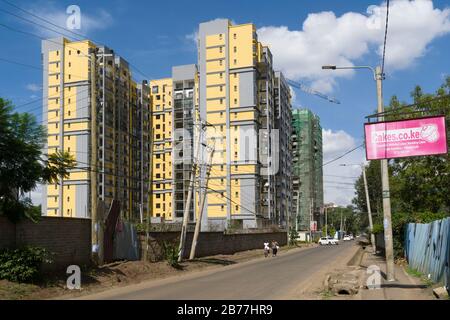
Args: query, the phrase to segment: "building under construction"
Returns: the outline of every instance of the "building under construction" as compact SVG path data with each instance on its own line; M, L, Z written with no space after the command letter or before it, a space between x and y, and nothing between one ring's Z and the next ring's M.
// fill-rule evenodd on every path
M322 130L319 117L314 114L308 109L296 109L292 111L292 141L293 163L293 181L292 224L299 231L310 231L319 230L323 224L321 210L323 206L323 177L322 162L323 158L322 143Z

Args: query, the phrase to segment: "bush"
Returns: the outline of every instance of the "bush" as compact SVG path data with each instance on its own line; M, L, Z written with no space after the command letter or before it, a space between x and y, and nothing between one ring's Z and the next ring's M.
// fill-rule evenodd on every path
M15 282L32 282L38 280L40 276L40 268L43 263L51 263L50 254L46 249L38 247L26 246L26 247L15 249L7 249L0 251L0 279L4 279Z
M179 268L178 258L179 258L178 248L176 244L169 242L164 241L162 244L164 258L168 263L171 266L175 268Z
M297 244L297 240L299 236L299 234L295 228L293 227L290 228L289 237L289 245L293 246Z
M377 224L377 223L373 225L373 229L371 233L376 234L383 233L384 231L384 229L383 224Z

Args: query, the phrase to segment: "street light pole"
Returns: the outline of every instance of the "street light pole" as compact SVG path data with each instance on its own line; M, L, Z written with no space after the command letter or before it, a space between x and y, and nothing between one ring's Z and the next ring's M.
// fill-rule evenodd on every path
M386 256L387 272L387 281L395 281L394 261L393 248L393 237L392 228L390 192L389 184L388 163L388 159L381 159L382 190L383 204L384 222L383 220L384 228L385 252ZM377 66L376 69L377 96L378 100L378 113L381 114L384 112L384 109L382 93L382 80L384 79L384 75L382 72L381 67ZM383 121L385 117L381 116L378 119L378 121Z
M362 164L341 164L341 166L360 166L362 171L366 199L368 214L369 226L371 233L371 240L373 252L373 254L376 254L376 250L375 237L373 233L372 234L373 229L373 225L371 209L370 200L368 189L368 185L366 175L365 167L364 163L360 163Z
M373 226L371 208L369 195L368 188L367 180L366 176L366 172L364 164L361 164L361 168L362 170L364 183L365 189L366 200L368 213L369 225L371 233L371 238L373 254L376 254L375 236L373 232Z
M383 195L384 232L387 273L386 271L388 281L395 281L395 276L393 252L393 241L391 217L391 209L389 183L388 164L387 159L380 160L381 161L382 197ZM351 69L369 69L373 72L374 80L376 81L377 95L377 110L380 115L384 110L382 91L382 82L384 79L384 75L379 65L375 69L369 66L360 66L338 67L334 65L322 66L323 70ZM383 121L385 117L379 116L377 121Z

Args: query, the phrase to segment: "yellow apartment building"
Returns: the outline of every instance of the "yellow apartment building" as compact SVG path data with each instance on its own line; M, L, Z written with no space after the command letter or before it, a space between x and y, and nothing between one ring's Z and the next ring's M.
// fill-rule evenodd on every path
M59 150L68 152L73 155L77 162L76 168L71 171L67 179L61 179L56 185L47 185L43 192L43 214L48 216L88 218L102 201L108 209L114 199L120 203L122 215L129 219L139 219L148 209L148 192L143 192L149 188L148 176L149 150L150 110L149 89L146 83L138 84L133 80L128 63L107 47L100 47L88 40L73 42L62 37L42 41L43 77L43 109L44 121L47 125L48 137L44 153L49 154Z

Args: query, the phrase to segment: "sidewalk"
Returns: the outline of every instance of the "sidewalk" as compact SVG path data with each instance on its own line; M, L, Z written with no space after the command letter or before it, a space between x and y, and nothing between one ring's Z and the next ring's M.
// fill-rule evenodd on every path
M431 287L427 287L421 280L408 274L403 266L395 264L395 275L396 281L392 282L388 282L386 279L386 265L384 257L380 255L373 255L371 250L367 247L365 251L360 265L364 273L361 284L366 285L368 277L372 275L367 273L367 268L372 265L377 265L380 269L382 278L381 281L381 289L371 289L361 288L358 294L354 298L357 300L434 300Z

